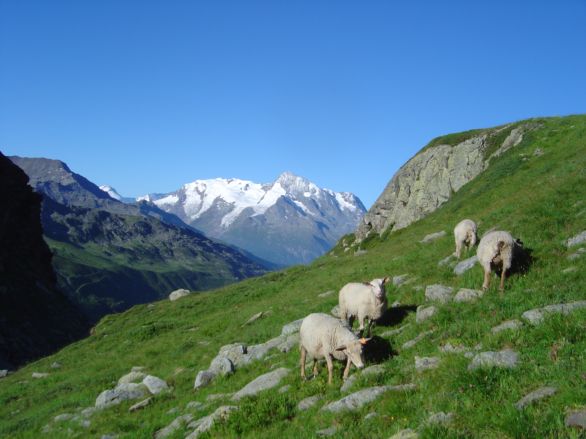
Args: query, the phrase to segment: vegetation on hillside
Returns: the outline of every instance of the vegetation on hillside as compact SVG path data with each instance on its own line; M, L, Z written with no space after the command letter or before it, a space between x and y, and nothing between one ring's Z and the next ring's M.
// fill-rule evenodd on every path
M216 291L189 296L175 302L164 301L135 307L123 313L102 318L91 336L0 380L0 437L35 438L46 424L53 424L53 437L97 437L110 432L121 438L149 437L185 412L188 401L206 401L207 395L235 392L257 376L276 367L289 367L293 371L281 382L292 387L283 394L274 389L238 403L240 408L227 422L215 426L205 437L297 438L313 436L315 431L335 425L345 437L387 437L404 428L418 429L423 438L453 438L580 437L581 432L564 427L566 411L586 405L586 309L565 316L551 315L540 325L492 334L490 329L507 319L519 319L523 312L536 307L585 299L586 255L570 260L566 257L576 250L565 248L566 239L586 229L586 116L542 119L540 128L526 133L522 143L491 162L491 167L456 193L438 211L404 229L363 241L359 255L340 244L330 253L308 266L299 266L241 282ZM386 339L379 336L389 327L379 325L374 332L379 345L388 346L391 357L384 361L385 373L377 377L361 378L354 389L377 384L417 383L415 393L388 393L354 413L335 414L318 411L323 402L340 399L342 364L336 364L334 385L327 387L325 370L314 380L302 383L298 375L299 352L295 349L285 354L274 351L264 360L253 363L197 392L192 391L195 374L207 367L222 345L239 341L251 344L263 342L278 335L285 324L313 312L328 312L337 302L337 294L319 298L320 293L341 288L347 282L408 273L410 282L388 291L389 301L402 303L385 325L395 327L410 324L401 332ZM505 294L498 294L496 281L487 294L474 303L451 303L440 305L438 314L418 325L412 307L424 303L424 286L439 283L457 288L481 288L483 270L478 266L457 277L449 266L438 267L438 262L454 251L451 230L464 217L478 221L480 234L492 228L509 230L532 250L533 264L526 275L507 278ZM54 416L94 405L96 396L135 366L145 366L147 371L166 380L174 391L156 396L151 404L140 411L129 413L129 402L96 413L86 429L73 422L51 423ZM437 347L448 342L471 347L481 344L483 350L515 349L521 357L517 369L467 371L470 360L459 354L441 354ZM513 403L544 384L557 387L556 394L519 412ZM438 369L417 373L414 369L414 356L441 356ZM441 411L456 414L450 426L425 425L430 413ZM304 396L323 394L324 401L308 411L299 412L295 406ZM193 413L194 419L210 413L227 401L218 400ZM419 242L425 235L445 229L447 236L426 245ZM400 346L424 331L434 331L409 350ZM272 311L249 325L243 325L254 313ZM30 378L33 371L51 373L40 381ZM374 410L379 416L364 421L365 415ZM180 429L173 437L184 437L188 430ZM49 367L56 360L63 366L57 370Z

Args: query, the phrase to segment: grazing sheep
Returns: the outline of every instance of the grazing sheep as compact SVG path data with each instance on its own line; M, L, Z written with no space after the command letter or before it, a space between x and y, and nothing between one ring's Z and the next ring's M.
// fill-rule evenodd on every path
M348 376L351 363L360 369L364 367L363 346L368 340L358 338L343 322L329 315L321 313L314 313L309 315L304 319L300 328L300 345L301 357L300 361L301 371L301 377L305 379L305 366L307 354L313 361L313 376L317 376L317 359L325 358L328 370L328 384L332 384L333 358L341 361L346 360L346 365L343 376L345 381Z
M455 253L457 258L460 259L462 249L465 244L469 249L473 247L476 243L477 239L477 226L475 222L469 219L464 219L455 226L454 231L454 235L455 239L456 249Z
M348 323L350 328L352 328L354 318L358 317L360 333L362 336L364 329L364 321L368 317L368 335L370 338L373 321L382 317L387 309L387 301L385 288L385 284L389 279L388 277L383 279L375 279L369 283L348 283L339 291L340 318Z
M512 266L514 258L521 255L524 246L520 240L515 240L509 232L503 231L492 231L483 236L479 244L477 251L477 256L480 264L484 270L483 290L488 290L490 283L490 275L493 268L497 273L500 269L500 290L504 291L504 279L507 272Z

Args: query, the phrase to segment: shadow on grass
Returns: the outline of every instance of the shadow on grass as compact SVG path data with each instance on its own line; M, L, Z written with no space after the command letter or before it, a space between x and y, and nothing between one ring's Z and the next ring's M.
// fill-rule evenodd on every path
M383 326L387 327L391 326L395 326L401 323L407 316L409 312L415 312L417 308L417 305L403 305L397 307L389 308L381 318L376 321L376 326Z
M393 349L389 341L381 337L377 336L373 336L364 347L364 355L365 361L369 364L377 364L386 361L392 357L398 355L398 352Z

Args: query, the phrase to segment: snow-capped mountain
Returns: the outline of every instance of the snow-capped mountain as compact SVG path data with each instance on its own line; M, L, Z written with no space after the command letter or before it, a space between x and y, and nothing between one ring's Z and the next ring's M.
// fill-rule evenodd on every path
M116 189L111 186L107 185L102 185L98 187L100 188L99 189L105 192L112 198L121 202L126 203L132 203L135 201L133 198L121 196L116 190Z
M285 172L272 183L261 184L246 180L221 178L205 180L196 180L169 194L150 194L136 199L151 202L163 210L176 215L188 224L213 237L238 246L266 260L283 265L309 262L329 250L341 236L354 230L365 212L362 202L353 194L346 192L337 192L321 188L304 178Z

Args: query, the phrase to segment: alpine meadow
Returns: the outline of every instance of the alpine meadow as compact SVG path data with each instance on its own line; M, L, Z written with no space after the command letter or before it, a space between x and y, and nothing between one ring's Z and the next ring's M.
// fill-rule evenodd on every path
M356 234L345 235L329 252L307 265L296 266L182 298L137 305L121 313L104 316L92 329L90 336L0 378L0 437L21 438L295 438L327 436L354 438L584 438L586 378L586 115L538 118L494 128L452 134L432 140L416 157L439 146L448 151L475 136L483 136L483 170L451 192L433 211L416 210L412 219L404 224L389 213L384 219L371 209ZM388 313L374 326L373 335L365 347L366 370L351 369L348 381L342 382L343 363L334 361L333 385L328 385L326 365L321 363L317 377L305 381L300 378L297 334L300 319L317 312L329 314L338 303L338 292L346 283L389 277L387 285ZM482 293L483 269L474 262L455 273L456 264L475 256L476 248L463 251L461 261L449 256L454 252L453 228L465 217L478 223L478 237L491 230L504 230L521 239L532 260L526 270L509 274L502 293L494 277L487 292ZM517 142L503 148L514 127L528 127ZM434 288L446 292L442 300L432 299ZM68 250L50 242L59 254Z

